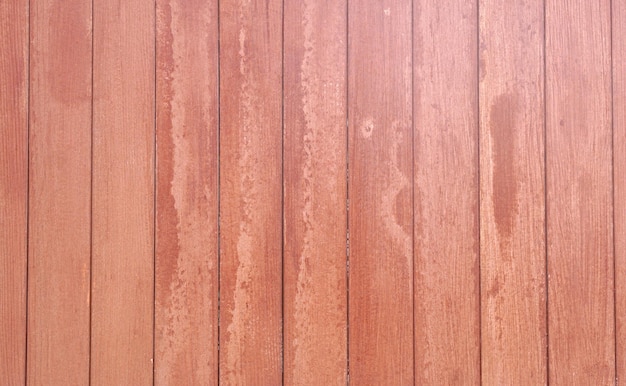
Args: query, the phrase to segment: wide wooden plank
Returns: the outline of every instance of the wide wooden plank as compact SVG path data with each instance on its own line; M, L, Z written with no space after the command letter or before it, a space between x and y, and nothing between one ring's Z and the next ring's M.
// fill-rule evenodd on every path
M220 3L220 289L220 382L227 384L243 384L276 385L281 383L282 303L282 255L282 198L281 148L282 138L282 2L278 0L233 0Z
M520 384L547 384L545 218L544 161L544 16L543 0L527 0L510 4L495 0L480 0L480 157L481 197L480 201L481 237L481 296L482 378L483 384L502 385L514 380Z
M154 254L154 157L155 127L155 38L154 21L155 5L153 1L110 1L94 1L93 158L93 235L92 296L91 385L147 385L153 382L153 360Z
M626 176L626 110L623 106L626 106L626 1L612 1L612 76L613 82L612 86L613 94L613 146L614 168L613 172L614 186L614 206L615 267L616 325L616 377L623 385L626 381Z
M91 73L92 69L91 2L84 0L37 0L30 3L30 126L29 241L27 383L31 385L83 385L89 382L90 252L91 136Z
M414 214L415 254L415 367L417 384L478 384L480 380L480 353L478 244L478 177L477 34L477 1L445 1L439 2L415 1L414 6L414 128L415 176L413 181L415 194Z
M217 48L217 2L204 0L185 1L177 0L157 0L157 207L155 299L155 383L161 385L217 384L218 363L217 358L218 247L217 224L217 98L218 53Z
M0 115L2 122L0 126L0 328L0 373L7 385L25 384L26 335L26 297L27 235L28 160L28 66L29 44L28 40L29 10L28 0L0 3L0 80Z
M412 158L412 85L411 7L409 2L368 0L360 2L349 1L348 103L349 117L349 263L349 360L350 382L357 384L384 384L397 385L413 383L413 295Z
M332 385L347 384L347 314L346 237L347 228L346 199L347 190L346 175L347 150L346 109L346 24L347 10L345 1L327 0L285 1L284 19L285 36L284 51L284 128L284 195L284 252L284 326L285 384L294 385L317 384Z
M553 385L608 385L614 383L615 370L613 272L613 225L611 143L610 1L552 0L546 3L546 135L547 227L549 346L549 383Z

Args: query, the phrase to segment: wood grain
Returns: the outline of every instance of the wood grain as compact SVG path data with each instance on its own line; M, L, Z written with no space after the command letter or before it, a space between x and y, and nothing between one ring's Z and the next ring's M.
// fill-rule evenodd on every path
M570 1L547 1L546 8L546 125L547 222L549 346L549 383L553 385L609 385L615 382L613 259L611 134L610 0L590 2L584 0Z
M28 67L29 47L28 36L29 14L28 1L0 2L0 80L0 115L2 122L0 126L0 329L0 373L6 385L25 385L26 331L27 212L28 186Z
M304 0L285 2L284 28L290 33L285 34L284 51L284 156L285 160L284 199L284 278L285 384L294 385L322 384L327 385L347 384L347 317L346 244L347 214L346 151L347 141L346 118L346 24L347 10L345 1L326 0L322 1Z
M218 262L217 211L217 115L218 35L217 2L202 0L186 1L174 0L157 0L157 210L155 299L155 383L161 385L201 385L217 384L218 361L217 343Z
M282 253L282 175L281 170L282 118L282 2L277 0L240 0L220 3L220 256L220 383L274 385L281 383L282 303Z
M412 211L412 181L411 32L411 5L405 2L369 0L349 3L348 103L349 117L349 228L350 235L349 276L349 322L350 382L357 384L391 384L396 385L413 383L413 254Z
M155 109L155 56L154 3L147 1L122 2L110 0L94 2L94 52L93 179L92 336L91 385L147 385L153 383L154 231L154 173Z
M614 190L614 206L615 267L616 325L616 377L621 385L626 384L626 176L626 112L624 108L626 104L626 2L620 1L612 1L612 83L613 98L612 102L613 112L613 146L614 168L613 172Z
M481 318L482 384L503 385L513 380L520 384L547 384L545 218L544 161L544 35L543 0L529 0L513 3L505 3L494 0L480 0L480 96L481 256Z
M90 249L91 136L91 52L91 2L84 0L41 0L31 1L30 16L30 102L29 119L30 133L29 234L28 323L27 384L32 385L83 385L89 383Z
M478 244L478 166L477 143L478 139L477 104L477 8L475 2L444 1L435 3L416 1L413 9L414 25L414 128L415 176L413 181L415 194L414 212L415 256L415 364L417 384L480 384L480 353Z

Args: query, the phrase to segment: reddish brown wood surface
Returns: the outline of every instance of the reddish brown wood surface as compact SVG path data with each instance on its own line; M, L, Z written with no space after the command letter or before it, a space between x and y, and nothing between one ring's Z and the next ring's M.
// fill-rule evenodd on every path
M42 0L30 2L30 84L29 145L30 149L29 186L29 245L27 383L31 385L83 385L89 383L90 251L91 118L91 2L83 0L62 1L58 0Z
M346 179L346 43L346 1L331 1L301 0L285 3L284 27L289 33L285 34L284 53L284 163L285 167L284 188L284 323L285 385L307 385L313 382L326 385L346 384L347 368L346 215L347 184Z
M478 239L478 194L477 59L477 6L471 2L442 1L435 2L414 2L413 18L414 92L414 176L415 292L415 367L417 384L478 384L480 371Z
M411 33L411 8L409 3L370 0L349 3L348 75L349 147L349 229L350 236L349 271L349 324L350 382L357 384L413 384L413 287L412 182Z
M153 383L154 233L154 187L155 97L155 7L153 2L118 2L112 1L94 1L93 158L93 225L92 288L91 385L147 385Z
M0 384L58 385L299 384L500 384L611 385L626 377L626 72L626 4L616 0L427 1L357 0L145 0L141 1L19 0L0 3Z
M226 384L281 384L282 313L281 309L282 249L282 174L281 170L282 118L282 3L276 0L256 1L240 0L220 3L220 304L220 382Z
M217 85L217 43L218 33L217 2L202 0L189 1L169 0L158 0L157 5L157 182L157 216L155 284L155 383L165 385L204 385L217 384L218 355L217 348L218 265L217 224L217 113L218 92Z
M481 187L481 324L482 384L495 385L509 384L512 380L520 384L547 384L546 295L544 156L544 82L543 58L544 38L543 0L533 0L509 3L492 0L481 0L480 5L480 165Z
M612 67L613 146L614 168L613 172L614 190L614 225L615 247L616 325L616 377L621 385L626 384L626 112L625 108L626 104L626 2L620 1L612 1Z
M547 223L549 346L549 383L555 385L608 385L614 383L615 369L613 273L613 237L611 117L610 16L610 2L606 0L594 2L579 0L575 1L548 1L546 5L546 128Z
M28 19L28 1L16 1L0 3L0 76L0 116L2 120L0 127L0 372L3 376L3 382L10 385L25 384L26 324L27 216L28 180Z

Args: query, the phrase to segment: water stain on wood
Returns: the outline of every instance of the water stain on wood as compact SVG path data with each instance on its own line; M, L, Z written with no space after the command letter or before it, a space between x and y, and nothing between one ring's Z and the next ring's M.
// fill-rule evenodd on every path
M216 48L217 24L212 20L216 11L207 2L199 1L182 3L175 0L157 2L158 43L157 82L158 109L157 114L158 171L157 202L156 319L155 380L167 384L217 384L217 378L217 239L216 235L217 203L217 151L216 147L217 127L216 79L207 73L217 68L217 58L210 54Z
M517 96L510 94L503 94L495 98L490 114L490 126L494 149L493 174L493 201L495 222L502 241L509 239L514 228L514 222L517 215L518 207L517 201L518 189L515 164L515 160L511 156L515 151L517 133L515 131L518 107Z

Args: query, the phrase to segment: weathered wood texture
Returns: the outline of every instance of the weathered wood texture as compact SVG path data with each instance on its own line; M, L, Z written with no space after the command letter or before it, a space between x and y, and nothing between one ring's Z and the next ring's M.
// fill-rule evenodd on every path
M612 173L610 31L610 1L575 1L554 0L546 2L546 136L547 226L549 345L549 383L555 385L613 384L615 376L613 270L613 236Z
M349 263L349 323L350 381L356 384L409 384L414 382L413 361L413 302L412 149L412 86L411 7L409 2L367 0L361 2L349 1L348 75L349 147L349 234L350 242Z
M615 264L616 307L616 377L621 385L626 384L626 2L620 1L612 1L612 72L613 144L613 154L614 209Z
M469 1L325 0L17 0L0 2L0 385L344 384L500 384L609 385L626 378L626 23L626 2L615 0L473 0Z
M119 2L111 0L94 2L93 91L93 214L91 378L91 385L147 385L153 383L154 233L154 203L155 89L155 3L148 1Z
M415 367L417 384L478 384L480 380L480 354L478 236L478 145L477 34L477 5L473 2L444 1L440 2L415 1L413 13L414 99L414 175L415 295Z
M282 2L276 0L228 1L220 4L220 301L220 382L227 384L280 384L282 377L281 365L282 323L282 209L282 129Z
M327 0L285 1L284 29L290 32L285 34L284 51L284 168L284 326L285 384L294 385L322 384L326 385L345 384L347 380L347 323L346 236L347 223L346 204L347 193L346 172L347 153L346 104L346 89L347 5L345 1Z
M544 34L543 1L535 0L507 3L494 0L480 0L480 67L479 71L480 91L481 261L481 296L482 378L483 384L502 385L514 380L520 384L547 384L545 213L544 166Z
M155 383L161 385L217 385L218 359L218 277L217 198L218 70L218 19L216 2L205 0L184 1L176 0L157 0L157 194L155 284Z
M26 332L27 215L28 195L28 56L29 48L28 33L29 1L23 1L4 2L0 4L0 82L0 171L0 372L3 376L3 382L10 385L25 384Z
M29 155L29 222L27 380L28 385L83 385L89 383L90 339L90 245L91 143L91 75L92 69L91 2L84 0L39 0L30 2L30 64Z

